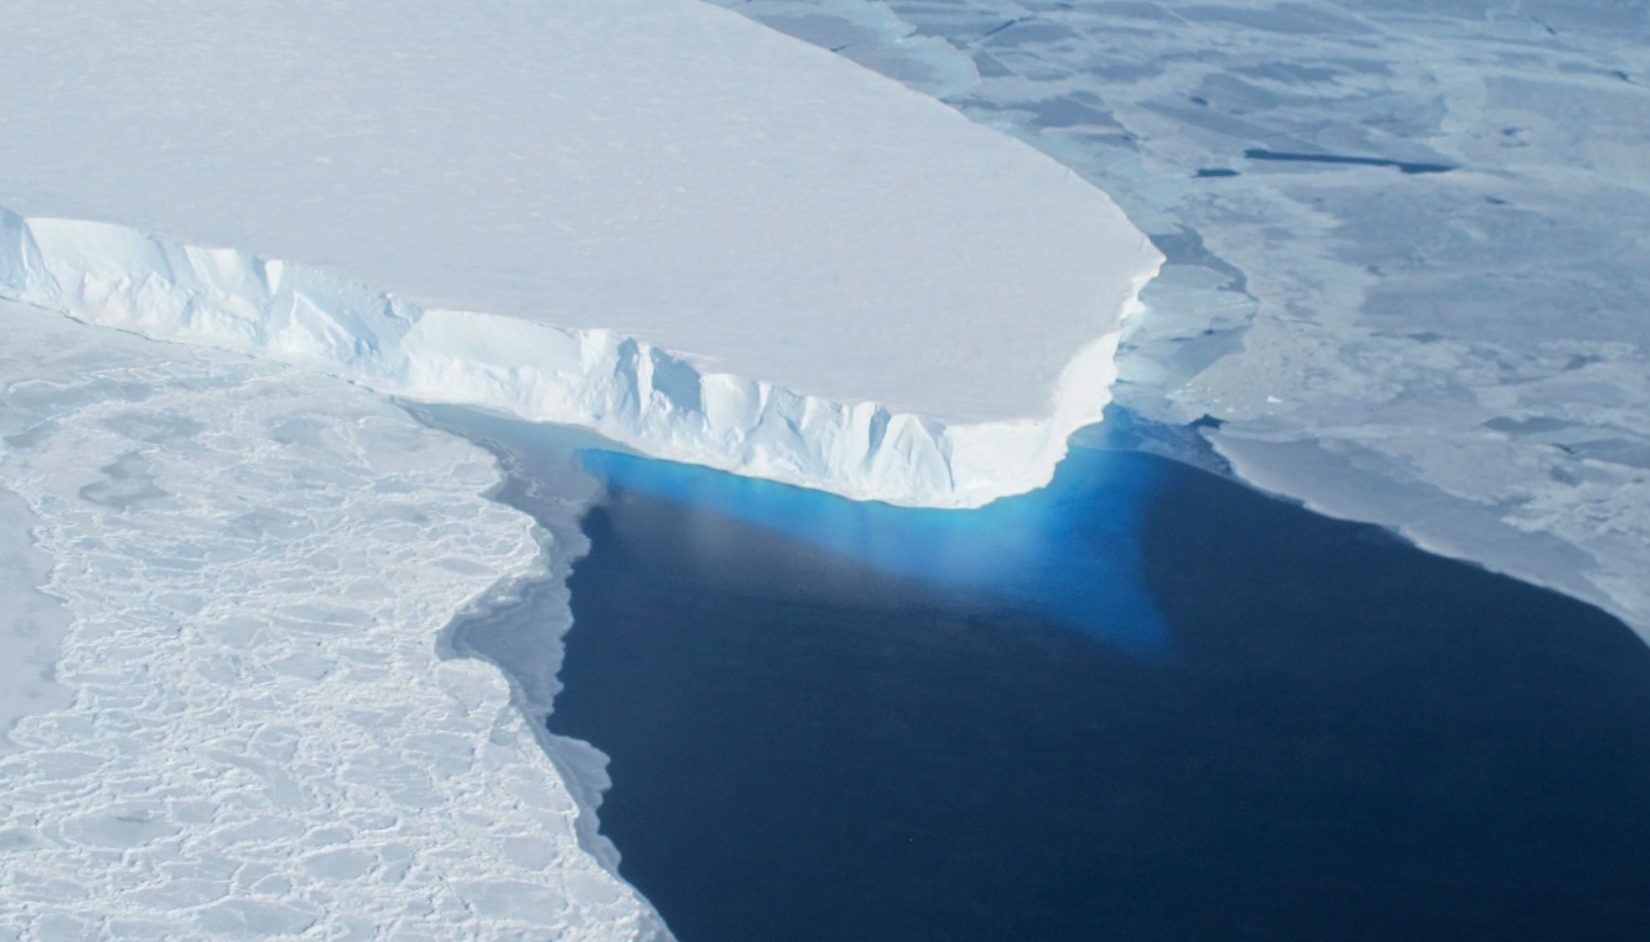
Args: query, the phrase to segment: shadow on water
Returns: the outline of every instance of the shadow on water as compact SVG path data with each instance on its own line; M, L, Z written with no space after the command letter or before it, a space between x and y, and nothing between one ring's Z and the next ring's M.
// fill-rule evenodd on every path
M852 511L731 477L598 456L591 465L610 480L610 499L584 520L593 547L571 577L574 616L552 728L590 741L613 757L601 824L625 855L620 870L656 904L683 942L1077 942L1081 940L1336 942L1573 942L1650 938L1650 651L1617 620L1571 599L1421 552L1373 528L1328 520L1206 473L1145 455L1077 450L1043 505L938 516L871 508Z
M703 518L721 517L765 528L890 574L906 577L983 605L1011 604L1087 633L1132 654L1147 657L1167 656L1172 646L1168 631L1144 587L1136 531L1154 483L1148 469L1114 452L1078 448L1063 462L1049 487L967 512L902 507L848 500L828 494L705 469L607 451L584 451L584 469L616 487L681 504ZM717 548L704 542L722 531L707 518L690 529L700 551L715 556Z

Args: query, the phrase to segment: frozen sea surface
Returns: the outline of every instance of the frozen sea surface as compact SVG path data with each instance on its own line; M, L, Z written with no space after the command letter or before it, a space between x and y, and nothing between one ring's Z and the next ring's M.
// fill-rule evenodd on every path
M578 800L580 752L558 749L521 710L506 679L489 663L440 657L442 629L501 584L546 574L546 549L530 518L484 496L500 481L496 463L484 450L421 425L383 398L334 379L219 352L156 343L0 302L0 488L5 488L6 552L26 562L5 576L6 599L25 597L38 576L59 608L28 600L0 612L0 635L14 656L17 631L67 613L54 677L64 692L23 701L52 630L16 661L20 684L7 677L11 748L0 760L0 937L34 940L324 938L333 939L668 940L652 909L612 873L612 852L594 840Z
M1577 1L1209 3L886 0L716 0L940 96L977 121L1012 132L1108 190L1169 257L1121 351L1118 402L1157 421L1221 420L1208 437L1245 478L1331 513L1394 526L1419 543L1594 601L1650 632L1650 242L1650 5Z
M0 611L6 614L0 621L0 663L7 666L0 688L0 730L9 729L20 717L66 706L69 692L55 680L60 641L71 620L60 600L42 591L53 561L33 545L32 532L39 522L22 499L10 491L0 490ZM0 738L0 752L10 748L10 741Z

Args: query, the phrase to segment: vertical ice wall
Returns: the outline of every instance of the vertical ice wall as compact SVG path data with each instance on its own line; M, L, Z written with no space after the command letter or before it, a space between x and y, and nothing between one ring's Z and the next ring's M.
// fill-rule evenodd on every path
M256 258L237 251L178 244L114 225L60 220L25 220L0 206L0 295L153 338L225 348L340 376L370 388L430 401L473 403L531 418L590 427L647 453L834 491L851 497L940 506L970 506L1046 483L1071 431L1098 420L1109 399L1120 323L1071 352L1049 395L1048 414L1018 419L953 424L868 401L836 401L705 368L702 361L608 330L572 330L494 314L427 309L312 268ZM1109 301L1120 318L1136 308L1135 297L1156 267L1143 269Z

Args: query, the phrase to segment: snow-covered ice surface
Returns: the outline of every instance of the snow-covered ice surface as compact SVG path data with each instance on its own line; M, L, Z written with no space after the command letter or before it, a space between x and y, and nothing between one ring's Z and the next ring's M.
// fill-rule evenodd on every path
M1208 416L1222 423L1206 435L1242 477L1327 512L1394 526L1427 548L1477 561L1597 603L1650 633L1650 152L1650 4L1593 0L1454 0L1450 2L1210 0L1198 3L1008 0L714 0L874 67L926 39L904 67L889 70L983 123L1012 132L1108 190L1169 258L1120 350L1117 400L1145 418L1180 424ZM972 71L978 79L964 90L933 79Z
M1046 482L1071 430L1098 419L1109 396L1118 326L1162 257L1105 194L1046 156L886 78L698 0L547 0L487 3L256 3L16 0L0 38L0 205L14 212L0 236L0 293L96 322L282 358L393 392L512 410L529 418L582 423L652 454L907 504L972 504ZM890 35L890 46L923 57L944 45Z
M4 681L0 683L0 730L8 729L22 716L64 706L69 702L67 690L55 682L55 665L58 659L60 642L70 620L60 601L42 592L52 560L33 545L31 532L39 522L19 496L9 491L0 490L0 664L5 665ZM0 753L10 748L10 742L0 737ZM0 443L0 456L4 456L4 445Z
M216 351L156 343L0 302L0 485L19 496L28 516L6 502L6 552L13 552L24 519L53 565L45 588L71 617L56 674L73 702L44 700L11 731L12 749L0 762L0 937L35 940L228 938L601 940L669 938L649 906L612 874L612 849L590 839L591 821L571 792L600 782L583 773L591 753L540 736L492 664L439 657L442 629L499 584L544 575L546 560L531 518L485 497L501 478L492 456L463 440L422 426L382 397L332 378ZM10 609L0 613L0 634L17 621Z

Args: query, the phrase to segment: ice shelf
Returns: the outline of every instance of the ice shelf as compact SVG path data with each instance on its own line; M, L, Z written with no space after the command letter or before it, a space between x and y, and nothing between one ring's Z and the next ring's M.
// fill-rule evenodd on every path
M493 6L299 3L223 8L198 0L145 9L117 0L66 6L25 0L1 42L0 205L7 206L0 270L5 296L166 339L226 346L335 373L375 388L586 425L649 453L884 501L966 506L1045 483L1070 431L1097 418L1108 400L1119 326L1162 257L1105 194L1049 158L895 82L698 0L562 0Z

